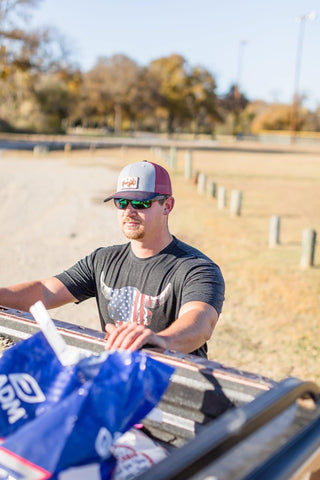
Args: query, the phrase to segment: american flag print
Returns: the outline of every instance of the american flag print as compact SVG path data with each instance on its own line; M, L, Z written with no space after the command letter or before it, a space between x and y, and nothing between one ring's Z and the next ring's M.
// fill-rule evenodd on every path
M103 296L109 301L108 308L108 313L111 319L117 324L120 322L134 322L146 326L150 325L152 316L152 310L158 306L163 305L169 296L171 291L171 282L159 295L155 296L147 295L139 291L136 287L128 286L117 289L113 289L105 284L104 279L104 272L102 272L100 279L100 285Z

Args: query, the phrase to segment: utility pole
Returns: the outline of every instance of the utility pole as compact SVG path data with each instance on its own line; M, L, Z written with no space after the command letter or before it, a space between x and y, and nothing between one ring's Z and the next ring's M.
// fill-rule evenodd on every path
M315 12L310 12L312 13L302 15L296 18L300 25L298 39L296 58L295 72L294 79L294 89L292 105L291 120L291 128L290 126L291 134L291 143L295 143L296 138L297 126L298 112L300 103L299 96L299 83L301 67L302 59L303 43L305 28L305 20L315 20L316 16Z
M244 48L248 41L244 40L240 40L239 43L238 58L237 73L235 89L234 92L236 102L240 99L240 88L241 78L243 63L243 58Z
M246 40L240 40L239 42L238 57L237 73L236 82L234 89L233 96L234 94L235 108L234 117L233 134L235 135L237 134L237 130L239 119L239 115L241 108L241 98L240 85L243 63L243 56L244 48L246 44Z

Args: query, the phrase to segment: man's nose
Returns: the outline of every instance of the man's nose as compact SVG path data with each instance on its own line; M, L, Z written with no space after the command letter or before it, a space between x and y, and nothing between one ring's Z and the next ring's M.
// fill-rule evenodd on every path
M133 208L130 202L127 205L125 210L126 214L132 214L132 213L136 214L136 209Z

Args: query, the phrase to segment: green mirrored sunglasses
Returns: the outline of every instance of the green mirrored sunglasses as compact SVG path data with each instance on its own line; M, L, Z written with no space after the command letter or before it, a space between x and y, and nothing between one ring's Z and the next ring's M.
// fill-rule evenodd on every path
M129 204L133 207L133 209L141 210L150 208L153 202L166 198L165 196L158 196L154 198L149 200L131 200L122 198L120 199L114 199L114 203L117 208L123 210L127 208Z

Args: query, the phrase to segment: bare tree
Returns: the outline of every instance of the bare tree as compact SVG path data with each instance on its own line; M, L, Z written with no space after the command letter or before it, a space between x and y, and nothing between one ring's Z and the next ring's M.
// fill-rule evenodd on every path
M33 9L38 6L40 0L0 0L0 116L16 128L36 130L47 124L49 130L61 130L61 122L70 111L68 99L75 95L74 89L77 70L70 60L70 51L67 47L67 41L56 29L48 28L30 30L28 21L32 15ZM55 111L50 98L59 100ZM47 82L51 74L50 86ZM67 107L61 106L64 100Z
M71 63L70 59L71 53L67 46L67 41L55 28L47 28L32 30L28 29L28 20L31 16L31 11L39 4L39 0L0 0L0 41L1 45L0 56L0 61L3 69L7 74L15 70L31 70L47 72L49 70L56 71L62 68L67 68Z

